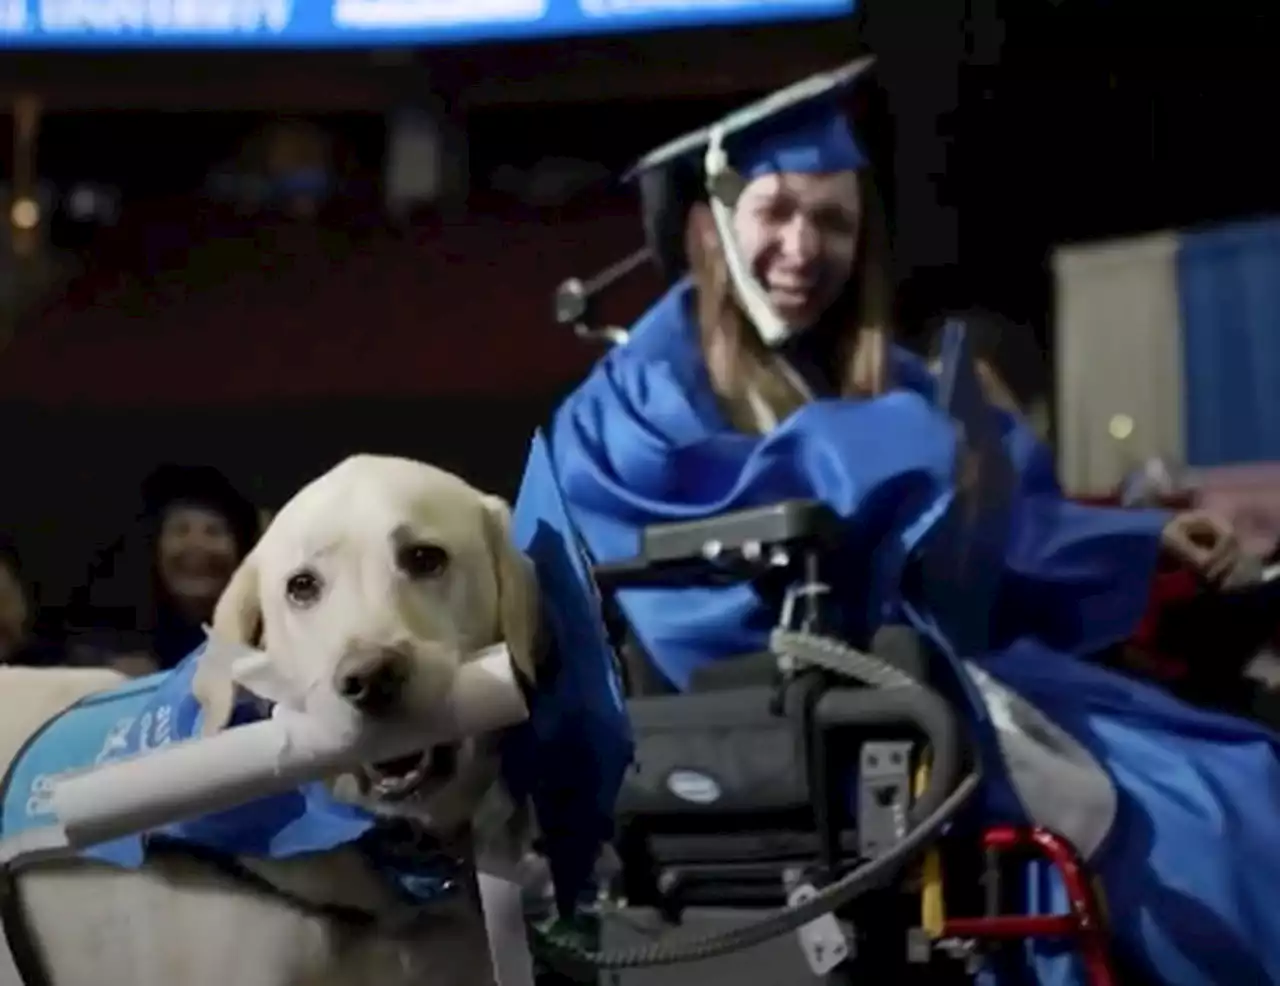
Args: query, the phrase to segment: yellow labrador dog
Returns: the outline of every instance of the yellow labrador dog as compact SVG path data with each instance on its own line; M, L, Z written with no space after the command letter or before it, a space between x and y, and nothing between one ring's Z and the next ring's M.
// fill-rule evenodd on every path
M444 471L405 459L357 455L302 489L282 510L231 581L215 612L216 635L266 649L297 688L328 688L368 716L426 714L449 685L454 670L478 649L505 641L519 670L533 679L538 596L529 563L511 544L508 507ZM339 986L481 986L493 980L483 921L469 894L412 928L394 924L403 907L355 850L281 861L241 860L255 875L297 900L387 917L365 928L294 905L289 900L180 857L159 856L134 872L77 860L36 865L18 876L20 903L48 982L23 984L8 949L0 950L0 986L227 986L295 986L323 983ZM430 827L438 837L461 834L498 773L487 744L480 739L398 764L376 765L335 783L338 794ZM10 763L27 737L77 699L121 683L107 671L0 669L0 762ZM193 688L205 711L206 729L221 729L231 713L236 690L225 667L199 666Z

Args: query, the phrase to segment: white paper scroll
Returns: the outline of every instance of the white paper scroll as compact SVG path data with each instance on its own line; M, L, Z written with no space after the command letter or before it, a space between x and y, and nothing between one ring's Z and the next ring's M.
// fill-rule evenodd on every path
M247 652L236 661L235 679L277 704L269 720L231 728L215 736L178 742L67 776L55 783L51 804L71 847L81 848L221 811L353 769L359 765L409 755L438 744L490 732L525 720L528 712L505 645L482 652L459 668L451 691L436 712L419 723L392 726L363 717L340 702L301 701L285 692L286 683L272 673L269 658L258 652Z

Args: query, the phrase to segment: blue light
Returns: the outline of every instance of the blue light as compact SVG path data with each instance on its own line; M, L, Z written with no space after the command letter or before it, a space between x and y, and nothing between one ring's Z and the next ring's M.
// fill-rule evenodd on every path
M0 49L171 48L363 48L466 43L633 32L665 28L797 20L851 14L857 0L0 0Z

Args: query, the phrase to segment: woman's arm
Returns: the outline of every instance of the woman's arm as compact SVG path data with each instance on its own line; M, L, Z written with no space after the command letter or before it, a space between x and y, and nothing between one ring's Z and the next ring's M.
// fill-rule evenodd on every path
M1050 450L1021 422L1007 417L1005 446L1018 476L1018 492L1011 528L1001 614L1011 625L1005 632L1034 634L1059 647L1080 654L1093 654L1132 637L1150 604L1153 577L1162 548L1162 535L1173 515L1165 511L1124 509L1077 504L1065 498L1058 483Z

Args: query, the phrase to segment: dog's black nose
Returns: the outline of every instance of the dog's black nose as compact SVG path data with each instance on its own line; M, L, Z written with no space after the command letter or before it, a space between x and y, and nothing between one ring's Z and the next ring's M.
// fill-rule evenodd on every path
M353 662L346 668L340 668L336 683L339 695L362 712L369 714L379 714L387 712L398 703L407 679L405 662L399 654L386 654Z

